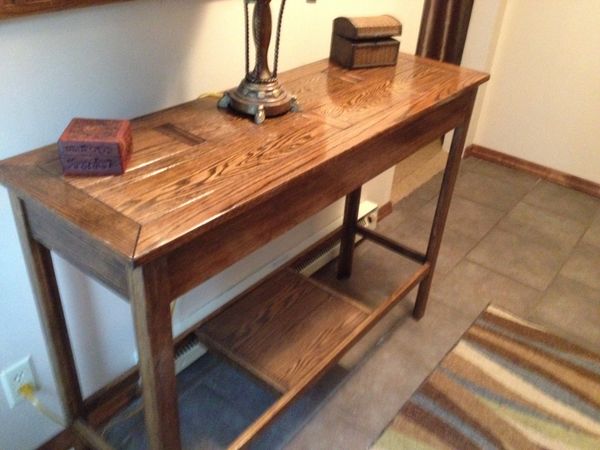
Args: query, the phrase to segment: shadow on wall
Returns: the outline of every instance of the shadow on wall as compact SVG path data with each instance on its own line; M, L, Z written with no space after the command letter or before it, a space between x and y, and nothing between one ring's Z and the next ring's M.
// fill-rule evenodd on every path
M125 2L14 19L0 22L0 73L0 160L55 141L72 117L133 117L194 98L201 88L188 82L201 67L197 59L199 32L210 17L214 5L228 2L187 0L169 1L150 0ZM88 394L132 365L135 346L129 305L108 290L84 276L61 259L54 257L84 392ZM42 388L40 396L51 409L59 411L45 346L5 189L0 188L0 325L0 370L27 355L31 355L38 380ZM33 448L56 433L57 429L28 405L22 404L11 411L0 393L0 448Z

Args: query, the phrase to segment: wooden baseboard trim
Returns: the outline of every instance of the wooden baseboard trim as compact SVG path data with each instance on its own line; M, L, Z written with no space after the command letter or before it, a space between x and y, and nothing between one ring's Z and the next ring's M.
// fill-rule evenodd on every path
M48 441L41 445L37 450L64 450L76 447L79 445L79 441L71 426L59 433Z
M392 213L393 210L393 206L391 200L380 207L378 209L377 220L380 221L382 220Z
M464 158L470 157L474 157L528 173L539 177L545 180L600 198L600 184L550 168L510 155L478 145L470 145L465 149Z

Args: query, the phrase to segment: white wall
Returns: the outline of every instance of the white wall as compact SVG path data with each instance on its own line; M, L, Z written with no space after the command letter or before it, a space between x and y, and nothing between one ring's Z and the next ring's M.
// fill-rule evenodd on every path
M107 117L133 117L192 99L202 92L220 90L236 85L243 75L243 15L240 0L149 0L128 2L0 22L0 159L55 141L72 116ZM134 343L130 307L105 288L82 275L59 257L54 258L84 390L88 394L133 364ZM42 388L40 397L55 410L59 409L42 336L6 193L2 187L0 196L0 369L30 354ZM311 5L296 0L288 2L282 46L281 67L285 69L327 56L332 19L339 15L395 14L404 24L403 51L415 52L423 0L382 0L367 2L363 0L321 0ZM194 291L176 308L176 331L187 326L184 318L197 312L199 303L189 302L194 298L210 298L225 290L249 272L265 265L339 216L339 204L252 256L234 270ZM7 450L33 448L59 430L25 403L11 410L0 393L0 448ZM368 186L365 196L381 204L388 201L392 174L388 172Z
M519 0L508 2L498 41L497 49L492 68L492 78L488 85L474 139L477 144L596 182L600 182L600 31L598 20L600 16L600 2L596 0Z

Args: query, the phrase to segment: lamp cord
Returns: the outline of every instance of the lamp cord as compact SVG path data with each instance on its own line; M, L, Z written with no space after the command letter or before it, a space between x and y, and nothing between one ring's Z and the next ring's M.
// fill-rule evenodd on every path
M287 0L282 0L281 6L279 11L276 38L274 61L274 71L272 75L272 80L278 77L279 54L281 35L283 16ZM250 74L250 31L249 6L250 0L244 0L245 8L245 29L246 35L245 64L246 74Z
M249 17L249 0L245 0L245 20L246 42L246 57L245 61L246 65L246 74L249 74L250 70L250 64L249 60L250 56L250 40Z
M35 394L35 388L30 384L25 384L19 388L18 393L28 401L32 404L32 406L45 416L58 425L66 429L66 425L60 416L56 414L49 409L43 404L40 401Z
M273 78L277 78L278 72L279 57L279 53L281 34L283 16L286 3L286 0L282 0L279 13L277 29L276 40L275 52L274 63L274 67Z

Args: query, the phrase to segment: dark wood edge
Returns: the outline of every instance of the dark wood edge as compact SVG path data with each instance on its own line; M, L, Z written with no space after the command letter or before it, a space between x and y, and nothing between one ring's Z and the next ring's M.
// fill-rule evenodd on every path
M592 181L588 180L554 169L544 166L510 155L488 148L474 144L466 147L463 158L474 157L528 173L559 185L576 190L583 193L600 198L600 184Z
M424 316L433 280L433 276L438 258L454 189L458 175L470 121L477 94L476 88L471 93L466 106L464 121L455 128L446 164L433 218L426 252L427 262L431 268L430 274L420 283L413 311L413 318L419 320Z
M380 221L384 219L388 216L393 212L393 205L391 201L389 201L377 209L377 220Z
M134 326L139 358L139 369L142 381L142 394L144 415L149 447L154 450L181 449L179 414L177 399L175 356L172 325L171 303L164 301L169 295L169 280L164 278L167 268L164 260L154 262L128 270L128 278Z
M223 356L225 360L237 367L241 368L244 372L249 374L256 380L260 381L261 385L270 387L270 390L280 395L285 394L288 390L285 386L267 374L261 371L256 369L251 365L247 364L245 360L232 351L227 347L216 341L206 334L198 330L197 334L198 338L206 347L215 352L215 354Z
M337 278L342 279L350 277L352 272L353 260L353 256L356 243L356 233L358 224L362 185L346 195L345 200L339 255L337 263Z
M249 369L247 365L239 363L237 359L230 358L227 352L219 350L220 347L211 347L208 342L204 342L199 339L200 334L196 334L196 336L201 343L206 345L207 349L211 352L212 356L221 361L240 370L243 373L248 376L265 390L270 392L275 397L281 396L282 394L286 392L286 388L273 381L274 384L271 384L271 379L261 372L262 373L255 373Z
M141 230L134 256L134 265L141 265L165 255L177 247L181 248L189 242L207 235L216 228L228 222L233 223L250 210L259 208L276 197L281 197L287 193L302 190L303 186L310 185L323 174L333 170L334 162L339 165L356 158L357 154L364 153L365 147L373 147L386 140L399 139L400 135L408 136L419 130L416 136L403 147L402 151L407 157L434 139L454 129L464 122L466 112L470 114L469 104L476 93L479 85L485 82L489 77L481 73L481 79L455 93L450 97L417 113L408 120L398 123L399 119L393 113L385 120L391 124L386 130L372 135L365 139L363 135L369 131L378 120L378 113L370 116L362 122L356 131L356 135L351 137L346 141L328 149L328 152L336 152L336 146L348 148L330 160L324 167L316 166L296 176L291 177L287 182L260 195L254 196L241 203L233 210L216 218L205 226L182 234L172 239L169 243L157 247L155 243L141 246L146 233L151 233L158 220L145 223ZM373 170L354 183L355 187L360 186L392 166L379 164L378 168ZM306 149L308 153L322 146L322 142L315 142L313 146ZM424 63L440 64L423 58ZM178 292L177 297L187 291ZM429 129L430 124L436 129ZM315 213L320 210L315 206ZM425 127L426 132L421 131Z
M141 225L70 185L60 182L42 168L35 166L20 166L5 164L0 166L0 182L13 192L22 200L35 202L44 208L52 211L58 219L72 224L92 245L105 248L109 251L113 250L116 256L127 264L133 257ZM127 228L133 228L137 230L136 237L129 242L125 243L118 240L119 236L115 236L114 230L117 226ZM100 220L110 220L114 225L112 233L105 233L101 235L89 231ZM65 214L62 202L68 197L72 201L79 202L78 215L76 218L71 214ZM44 183L38 181L43 179Z
M126 300L128 296L128 288L125 275L126 271L129 266L128 260L120 257L111 252L104 244L82 233L80 228L76 227L73 223L61 217L50 213L37 202L32 200L21 200L28 218L31 224L31 234L33 239L48 249L58 254L85 274L90 276L98 281L118 295ZM80 243L78 247L74 248L74 243Z
M359 225L357 228L357 233L361 235L366 239L386 248L391 251L397 253L417 262L422 264L427 261L427 256L421 252L399 243L383 235L382 234Z
M29 15L53 12L69 9L86 7L90 6L127 1L128 0L64 0L57 2L35 2L15 4L14 5L8 4L0 5L0 20L20 17Z
M108 385L101 388L84 401L84 403L87 413L88 422L94 426L100 426L105 424L119 411L125 407L137 398L141 396L141 387L139 383L140 376L138 364L114 380Z
M365 304L351 297L316 279L308 277L302 275L306 281L321 290L352 306L354 308L358 309L367 314L371 314L373 310ZM293 269L288 269L296 273Z
M55 436L38 447L38 450L63 450L71 448L76 446L79 442L76 434L71 427L70 427L63 430L56 435Z

